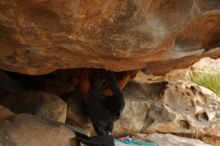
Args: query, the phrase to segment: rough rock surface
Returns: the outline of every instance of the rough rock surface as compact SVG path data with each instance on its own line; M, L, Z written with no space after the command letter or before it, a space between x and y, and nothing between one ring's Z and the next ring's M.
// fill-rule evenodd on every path
M0 145L3 146L15 146L13 145L20 146L74 146L75 144L75 139L74 141L75 134L68 128L65 125L59 124L55 122L50 121L46 121L30 115L24 114L18 114L11 120L0 121Z
M35 115L42 118L46 118L52 120L62 122L64 123L66 119L67 105L61 98L53 94L37 91L24 91L18 93L12 94L8 94L10 95L1 98L0 100L0 104L5 106L9 108L11 110L16 113L27 113Z
M177 136L170 134L161 134L155 133L153 134L148 134L150 135L142 134L137 134L133 137L136 139L143 140L149 140L157 144L159 145L157 146L211 146L210 144L206 144L200 140L196 139L188 138Z
M125 109L122 114L122 118L116 122L115 126L114 131L116 135L122 135L131 134L135 132L152 133L156 132L173 133L180 135L196 137L200 138L204 137L209 138L213 138L213 141L219 139L220 135L220 120L219 116L220 108L220 98L213 93L207 92L199 87L195 85L190 85L185 83L179 82L180 83L171 82L166 85L164 83L160 84L154 84L153 88L146 83L140 83L132 82L126 87L125 91L126 98L126 104ZM155 88L156 85L159 88ZM137 113L139 116L136 117Z
M216 0L186 0L182 1L174 0L125 0L121 1L113 0L109 1L103 0L94 1L88 0L68 0L62 1L56 0L52 1L44 0L1 0L0 5L0 68L4 70L19 72L27 74L44 74L57 69L86 67L103 68L118 71L147 67L146 72L160 73L178 67L182 67L191 64L201 57L208 56L219 57L220 53L219 49L220 31L219 27L220 23L220 1ZM182 57L189 56L185 58Z
M148 111L151 106L155 101L158 96L159 98L160 92L160 91L164 89L167 83L167 82L156 83L152 84L146 84L148 83L142 84L142 85L136 82L130 82L126 87L123 93L126 98L125 97L126 103L121 117L115 124L114 133L117 135L123 135L135 133L139 133L143 128L146 124L146 120L148 113Z
M219 146L220 144L220 138L218 137L219 138L215 137L205 137L201 138L202 140L203 141L206 143L208 143L212 145L213 146Z

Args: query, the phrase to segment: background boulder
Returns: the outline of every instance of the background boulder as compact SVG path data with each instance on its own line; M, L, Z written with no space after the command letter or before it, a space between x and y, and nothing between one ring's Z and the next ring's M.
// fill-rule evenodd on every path
M63 125L52 121L48 121L40 119L36 117L26 114L19 114L14 116L14 118L10 120L0 121L0 145L5 146L9 145L24 146L52 146L50 145L57 146L74 146L76 141L75 140L75 134L70 129Z

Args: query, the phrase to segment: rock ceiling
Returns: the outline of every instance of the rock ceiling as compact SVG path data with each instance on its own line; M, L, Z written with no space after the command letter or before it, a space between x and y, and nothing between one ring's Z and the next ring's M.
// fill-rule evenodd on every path
M34 75L48 73L57 69L89 67L96 68L103 68L115 71L122 71L143 68L146 73L163 73L175 68L185 67L193 63L200 58L206 56L217 58L220 56L220 20L220 0L186 0L182 1L178 0L62 0L2 0L0 3L0 69Z

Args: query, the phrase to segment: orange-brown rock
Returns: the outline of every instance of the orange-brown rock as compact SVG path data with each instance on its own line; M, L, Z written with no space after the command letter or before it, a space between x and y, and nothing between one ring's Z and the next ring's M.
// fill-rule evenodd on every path
M162 73L173 68L187 66L191 64L201 57L207 56L220 57L220 52L218 47L220 43L220 10L220 1L216 0L186 0L182 1L176 0L125 0L121 1L115 0L67 0L61 1L55 0L51 1L45 0L1 0L0 5L0 69L28 74L44 74L57 69L86 67L103 68L118 71L129 70L147 67L146 72Z
M0 106L0 121L5 120L7 120L12 118L16 115L15 114L5 107L1 105Z

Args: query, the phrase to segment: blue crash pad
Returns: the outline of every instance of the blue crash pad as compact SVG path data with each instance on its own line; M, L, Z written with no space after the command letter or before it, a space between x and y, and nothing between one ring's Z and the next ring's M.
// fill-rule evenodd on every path
M159 146L156 144L151 142L141 141L132 140L131 138L127 137L125 137L123 141L121 140L116 139L114 140L115 144L115 146Z

